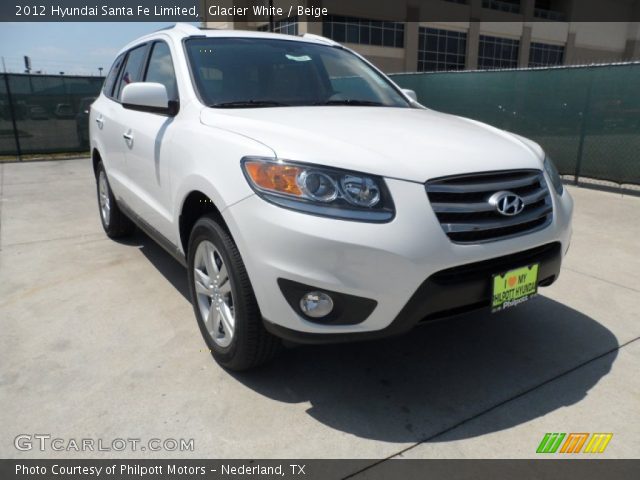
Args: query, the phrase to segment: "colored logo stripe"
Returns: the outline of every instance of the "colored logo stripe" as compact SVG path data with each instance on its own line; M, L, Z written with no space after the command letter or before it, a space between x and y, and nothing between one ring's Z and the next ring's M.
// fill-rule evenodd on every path
M570 433L567 438L562 447L559 453L579 453L583 446L589 436L589 433Z
M565 436L565 433L546 433L538 447L535 453L555 453Z
M586 448L585 447L584 453L603 453L605 449L610 441L613 435L612 433L594 433Z

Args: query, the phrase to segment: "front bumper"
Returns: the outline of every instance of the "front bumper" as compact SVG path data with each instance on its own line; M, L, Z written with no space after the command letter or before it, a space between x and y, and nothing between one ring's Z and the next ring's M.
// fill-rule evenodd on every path
M518 237L477 245L463 245L452 243L443 231L429 203L423 184L386 179L396 206L396 216L392 222L384 224L361 223L318 217L283 209L268 203L256 196L250 197L225 210L223 214L243 258L267 328L277 335L299 342L331 342L373 338L401 333L423 320L455 314L466 309L482 307L490 298L489 282L491 275L537 261L541 262L540 281L544 286L557 278L563 254L570 244L572 201L566 189L562 197L553 194L554 214L552 223L545 229ZM307 319L294 310L283 294L278 283L284 280L375 301L375 307L365 320L351 325L318 324Z
M335 343L374 339L403 334L419 324L483 308L489 308L491 303L492 275L498 272L504 272L525 265L539 263L539 286L550 286L559 276L562 257L560 242L556 242L516 254L457 267L435 273L422 283L392 322L382 330L354 333L332 333L322 334L302 332L265 321L266 328L275 335L295 343Z

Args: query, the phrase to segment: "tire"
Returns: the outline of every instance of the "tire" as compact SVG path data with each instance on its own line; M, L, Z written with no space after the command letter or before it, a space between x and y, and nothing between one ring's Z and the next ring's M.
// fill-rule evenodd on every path
M191 232L188 248L188 280L195 316L204 339L215 360L224 368L234 371L244 371L254 368L271 360L278 352L281 346L281 340L266 331L254 293L242 259L232 238L226 230L211 215L205 215L197 221Z
M124 215L118 206L111 189L108 180L103 164L99 161L96 171L96 179L97 195L100 219L104 230L108 237L115 239L127 236L134 232L135 227L132 221Z

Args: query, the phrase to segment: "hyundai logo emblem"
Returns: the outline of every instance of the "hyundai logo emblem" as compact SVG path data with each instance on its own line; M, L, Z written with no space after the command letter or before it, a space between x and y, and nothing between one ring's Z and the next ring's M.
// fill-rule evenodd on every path
M523 199L518 195L509 191L501 191L494 194L489 198L488 203L496 209L496 211L505 216L513 216L519 214L523 210L525 205Z

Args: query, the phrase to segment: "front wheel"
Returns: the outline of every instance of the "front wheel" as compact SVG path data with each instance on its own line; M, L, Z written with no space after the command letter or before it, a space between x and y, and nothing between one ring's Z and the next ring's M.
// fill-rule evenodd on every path
M265 330L255 296L242 260L234 241L226 230L211 216L204 216L195 224L190 237L188 249L188 268L189 284L194 311L202 334L216 361L225 368L236 371L247 370L269 361L277 352L282 342Z

